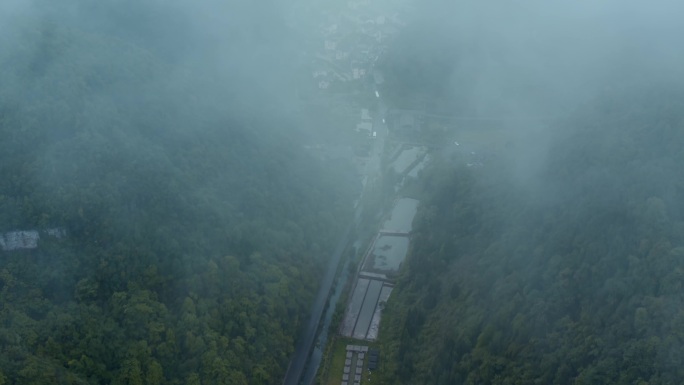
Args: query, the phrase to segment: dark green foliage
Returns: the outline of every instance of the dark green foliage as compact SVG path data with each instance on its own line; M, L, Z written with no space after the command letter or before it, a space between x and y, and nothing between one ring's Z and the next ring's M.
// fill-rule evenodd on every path
M0 253L0 384L279 384L314 293L329 250L350 218L352 190L347 165L317 162L301 148L299 132L277 106L261 104L258 116L242 109L232 79L222 79L216 69L179 61L145 27L150 20L131 18L132 28L124 33L108 24L99 28L95 2L73 1L73 8L95 18L82 25L58 16L27 17L0 38L0 176L0 232L24 229L66 228L64 239L42 238L38 249ZM152 2L104 2L97 2L102 9L128 10L141 16L160 6ZM262 102L274 100L275 89ZM161 25L157 31L171 30L170 25Z
M387 307L392 323L386 327L390 376L388 383L473 384L678 384L683 377L681 349L682 345L684 248L683 162L684 120L684 92L671 86L654 86L620 90L620 95L606 94L562 124L539 174L522 182L509 162L494 162L475 170L442 161L427 175L428 196L417 216L411 254L400 282Z

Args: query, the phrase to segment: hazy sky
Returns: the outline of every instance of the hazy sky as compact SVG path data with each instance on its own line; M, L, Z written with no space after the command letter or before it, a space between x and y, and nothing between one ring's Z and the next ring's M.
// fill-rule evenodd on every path
M516 1L434 0L422 3L413 19L417 26L411 33L423 34L415 54L448 61L453 65L449 81L453 93L464 92L478 110L485 111L493 105L503 105L503 110L549 109L574 103L587 97L607 86L616 86L648 80L677 81L682 77L684 46L679 42L684 33L684 25L680 19L684 4L674 1L657 1L653 2L608 0L552 1L532 0Z

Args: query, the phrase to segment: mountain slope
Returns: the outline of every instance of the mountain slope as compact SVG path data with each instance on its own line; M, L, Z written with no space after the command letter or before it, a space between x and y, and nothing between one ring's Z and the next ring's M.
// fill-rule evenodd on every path
M426 188L428 199L420 210L408 265L387 310L393 323L383 330L388 354L389 383L469 384L596 383L675 384L682 378L680 348L682 342L684 249L684 208L682 204L684 180L679 169L684 157L680 144L684 138L683 92L675 86L630 87L598 98L558 126L546 158L533 176L523 179L513 164L516 157L493 160L481 169L470 169L444 159L429 175Z
M308 310L329 250L337 240L337 233L351 217L352 181L348 165L315 160L300 146L301 130L291 125L277 88L266 90L257 114L242 107L258 94L197 55L194 60L179 60L141 29L131 28L126 35L97 25L93 20L82 24L47 10L43 16L25 15L0 39L0 84L0 231L63 229L67 235L61 238L42 236L37 249L0 251L0 378L11 384L71 383L76 384L262 384L279 383ZM125 9L133 13L160 9L154 1ZM66 10L90 12L83 2L75 1ZM233 65L244 69L247 63L239 59ZM116 2L107 2L107 7L122 7Z

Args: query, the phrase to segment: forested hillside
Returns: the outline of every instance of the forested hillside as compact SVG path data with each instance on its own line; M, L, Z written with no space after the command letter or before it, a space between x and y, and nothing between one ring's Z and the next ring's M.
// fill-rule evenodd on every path
M215 25L198 25L177 3L73 0L58 7L42 2L6 7L0 39L0 231L64 229L66 237L41 237L38 249L0 251L0 384L280 384L302 322L306 319L318 278L339 230L348 223L354 184L348 165L313 160L300 143L304 131L289 114L292 90L286 87L287 61L278 28L275 3L269 13L250 6L224 9L227 20L217 16ZM210 29L224 22L226 30ZM202 1L192 10L199 13Z
M653 84L610 90L550 127L551 144L542 163L523 178L514 164L519 155L502 154L481 168L468 168L458 159L441 159L426 176L425 201L415 222L411 256L387 308L391 325L383 329L389 375L388 384L475 384L679 384L684 376L682 358L684 315L684 174L680 171L684 160L684 91L675 85ZM510 151L525 153L525 147Z

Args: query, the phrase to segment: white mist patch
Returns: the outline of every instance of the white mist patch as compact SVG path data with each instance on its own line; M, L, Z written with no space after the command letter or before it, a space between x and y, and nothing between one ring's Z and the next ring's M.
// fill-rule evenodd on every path
M38 231L32 230L27 231L16 231L10 232L0 235L0 246L3 250L8 251L23 249L32 249L37 247L40 237Z
M38 243L40 239L40 232L36 230L22 230L20 231L13 231L0 234L0 248L4 251L10 251L28 249L34 249L38 247ZM66 236L66 230L62 228L52 228L42 231L45 236L60 239Z

